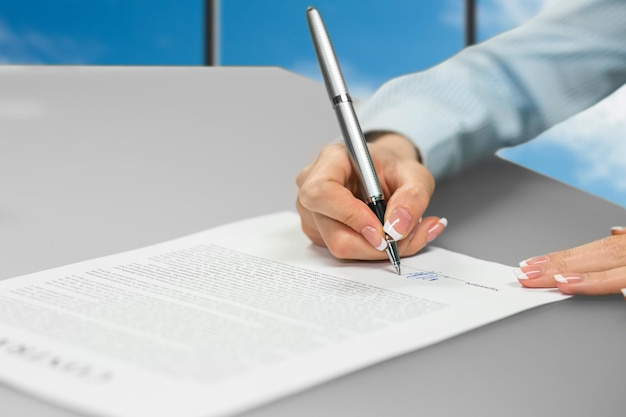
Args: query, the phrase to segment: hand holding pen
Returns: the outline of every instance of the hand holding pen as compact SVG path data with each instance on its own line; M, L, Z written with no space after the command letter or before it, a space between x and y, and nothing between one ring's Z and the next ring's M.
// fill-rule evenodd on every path
M435 217L421 218L434 189L432 175L419 163L415 146L405 138L392 133L382 134L365 148L365 163L359 163L359 140L363 139L356 117L351 110L352 104L327 35L316 10L309 8L307 14L330 98L336 111L341 129L348 146L332 145L324 149L316 161L301 172L297 179L300 189L297 206L302 219L302 229L314 243L327 246L335 257L347 259L383 259L386 252L393 264L393 252L388 249L399 240L397 253L404 256L416 253L445 228L446 220ZM383 196L389 196L386 210L375 212L375 204L386 201ZM372 169L368 173L368 156ZM355 195L363 196L359 200Z

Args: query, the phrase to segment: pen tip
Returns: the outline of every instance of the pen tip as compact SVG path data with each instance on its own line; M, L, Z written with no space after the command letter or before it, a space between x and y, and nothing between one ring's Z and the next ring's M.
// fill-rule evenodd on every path
M398 265L394 265L394 267L398 275L401 275L401 269L400 264L396 264Z

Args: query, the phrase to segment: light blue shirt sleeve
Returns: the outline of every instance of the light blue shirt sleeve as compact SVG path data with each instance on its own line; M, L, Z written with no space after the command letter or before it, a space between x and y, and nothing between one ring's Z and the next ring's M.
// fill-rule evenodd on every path
M386 83L359 107L358 111L364 132L391 131L405 135L417 145L426 166L437 179L454 173L503 147L516 145L531 139L552 126L596 103L626 83L626 0L563 0L550 2L536 17L515 29L468 48L431 69L397 78Z

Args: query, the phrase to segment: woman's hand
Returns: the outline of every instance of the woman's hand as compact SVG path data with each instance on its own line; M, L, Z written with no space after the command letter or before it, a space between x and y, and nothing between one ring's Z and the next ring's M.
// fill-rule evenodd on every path
M303 231L315 244L327 247L334 256L341 259L386 259L384 238L385 232L398 241L400 256L413 255L441 233L447 224L446 220L435 217L422 218L434 189L434 179L428 170L419 162L417 151L412 143L403 136L388 133L381 135L368 145L370 152L387 204L384 227L366 203L354 196L359 194L359 183L345 145L335 144L325 147L318 158L301 172L296 179L299 190L296 205L301 218Z
M611 229L611 236L580 246L571 249L531 258L521 262L520 267L516 272L518 279L523 286L531 288L556 287L565 294L588 295L598 295L620 293L622 288L626 288L626 229L619 227Z

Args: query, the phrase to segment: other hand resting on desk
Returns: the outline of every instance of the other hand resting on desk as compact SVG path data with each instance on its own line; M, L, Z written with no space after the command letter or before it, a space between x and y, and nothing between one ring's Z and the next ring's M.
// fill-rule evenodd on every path
M612 228L611 236L570 249L531 258L521 262L516 274L521 284L528 288L558 287L560 291L567 294L596 295L619 293L622 288L626 288L626 229L620 228Z

